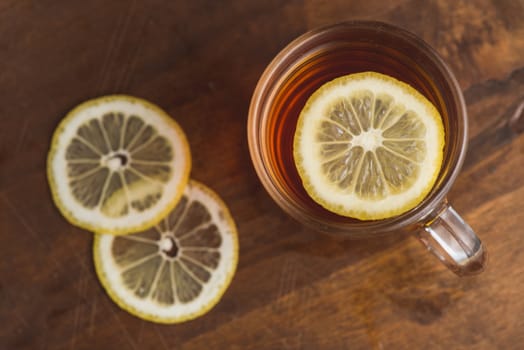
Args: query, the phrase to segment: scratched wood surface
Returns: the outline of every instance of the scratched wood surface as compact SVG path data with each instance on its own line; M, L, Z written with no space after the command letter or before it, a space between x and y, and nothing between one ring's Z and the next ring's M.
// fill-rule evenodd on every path
M524 100L524 2L509 0L454 1L374 0L166 1L58 1L0 0L0 349L442 349L522 349L524 345L524 163L524 117L517 109ZM358 241L338 241L305 229L284 214L263 190L250 163L245 130L248 106L253 89L264 67L286 43L310 28L353 18L379 19L400 25L420 35L438 50L457 75L468 105L470 126L470 147L465 166L450 194L450 200L475 229L490 250L490 266L482 275L461 279L446 270L411 237L400 236ZM157 103L175 117L187 133L193 152L192 176L214 188L228 204L238 224L240 236L240 261L236 277L220 303L208 315L184 324L168 326L144 322L119 309L108 298L95 277L91 255L92 235L69 225L53 207L45 176L45 160L52 132L66 111L85 99L116 92L140 96Z

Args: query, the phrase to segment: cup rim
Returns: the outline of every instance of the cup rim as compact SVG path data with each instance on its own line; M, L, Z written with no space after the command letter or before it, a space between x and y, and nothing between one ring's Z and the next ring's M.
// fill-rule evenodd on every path
M365 230L370 230L374 233L385 233L395 231L423 221L432 215L436 208L440 208L460 172L466 155L468 136L468 123L466 107L462 91L453 73L435 49L415 34L403 28L388 23L371 20L352 20L337 23L313 29L305 32L290 42L275 56L264 70L258 81L252 96L248 113L247 132L249 151L252 162L258 177L265 189L275 202L288 214L300 222L319 230L319 222L308 222L308 218L298 215L296 208L290 204L273 183L269 170L260 150L260 144L257 140L258 124L263 114L264 101L270 91L268 91L269 83L290 56L295 52L315 38L333 30L346 30L356 28L385 31L390 35L398 36L418 47L429 57L448 83L459 113L455 117L462 118L463 136L460 140L462 143L456 146L459 150L455 158L450 160L450 170L441 182L441 186L436 190L431 192L425 199L414 208L407 212L392 218L374 221L363 221L353 224L340 224L335 231L356 237L361 236L369 236L368 232L361 234L357 232L347 232L350 227ZM331 227L328 231L333 233ZM384 224L388 225L384 229Z

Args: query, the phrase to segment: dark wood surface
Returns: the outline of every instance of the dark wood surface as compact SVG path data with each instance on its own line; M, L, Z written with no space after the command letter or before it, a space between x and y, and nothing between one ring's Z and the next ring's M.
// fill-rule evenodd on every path
M524 3L520 1L307 0L149 1L58 1L0 0L0 349L515 349L524 348L524 115L515 112L524 100ZM462 172L448 198L484 241L490 253L489 267L482 275L460 279L445 269L414 238L401 235L358 241L339 241L305 229L282 212L263 190L250 162L245 131L249 101L256 82L271 58L291 40L310 28L354 18L378 19L400 25L420 35L438 50L456 74L466 98L470 124L470 149ZM45 175L46 155L53 130L66 112L81 101L108 93L125 93L147 98L167 110L187 132L193 155L192 176L216 190L227 202L238 225L240 237L240 260L237 273L222 301L204 317L180 325L166 326L142 321L117 308L105 294L94 273L91 253L92 235L68 224L53 206Z

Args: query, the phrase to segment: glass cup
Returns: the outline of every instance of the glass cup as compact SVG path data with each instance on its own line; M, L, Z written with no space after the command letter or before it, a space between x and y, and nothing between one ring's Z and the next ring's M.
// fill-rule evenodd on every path
M371 21L350 21L307 32L293 41L278 54L264 71L255 89L250 105L247 130L250 153L256 171L265 189L280 207L298 221L315 230L349 238L361 238L397 233L402 230L411 232L450 269L459 275L467 275L482 271L486 262L486 252L480 240L469 226L447 202L446 197L460 170L465 157L468 137L467 113L462 93L453 74L434 49L412 33L388 24ZM442 116L445 130L445 144L443 164L433 189L418 206L401 215L383 220L362 221L337 215L325 209L313 201L305 192L293 161L293 138L299 113L309 96L324 83L339 76L362 71L374 71L392 76L411 85L428 98L436 107Z

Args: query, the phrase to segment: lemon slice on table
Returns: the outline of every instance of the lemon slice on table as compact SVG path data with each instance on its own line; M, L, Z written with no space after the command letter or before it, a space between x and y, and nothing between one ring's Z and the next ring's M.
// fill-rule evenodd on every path
M216 194L203 185L195 181L190 181L176 207L157 225L144 231L130 235L117 236L104 234L96 234L94 242L94 259L97 274L102 284L112 299L122 308L134 315L147 320L162 323L176 323L195 318L207 312L217 303L230 283L236 268L238 257L238 243L236 226L226 206Z
M160 108L142 99L121 95L107 96L84 102L67 114L54 133L47 163L48 179L55 204L68 221L82 228L97 232L101 231L113 234L128 234L151 226L158 222L177 204L188 181L191 164L190 152L186 137L179 125Z
M317 202L334 213L363 220L373 220L391 217L408 211L421 202L430 191L436 180L442 164L444 143L444 130L442 120L436 108L421 94L410 86L391 77L373 72L363 72L340 77L321 86L307 101L299 117L294 139L294 160L306 191Z

